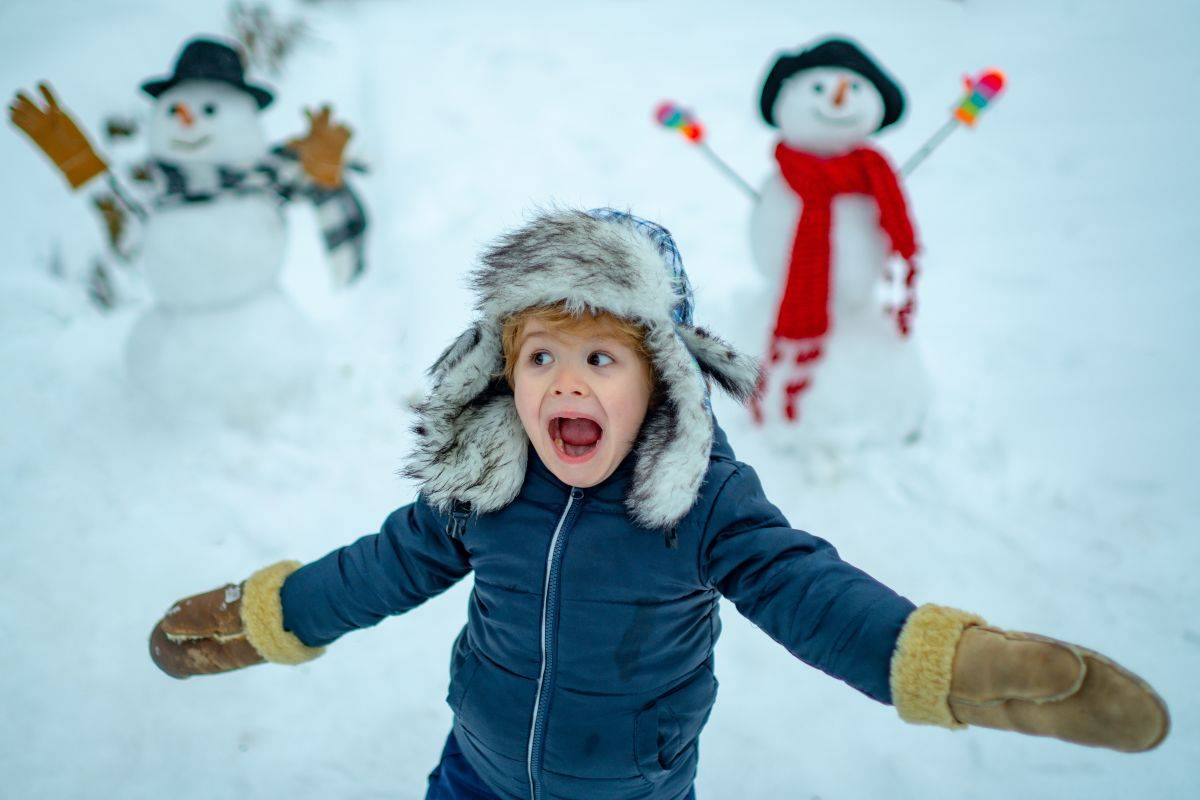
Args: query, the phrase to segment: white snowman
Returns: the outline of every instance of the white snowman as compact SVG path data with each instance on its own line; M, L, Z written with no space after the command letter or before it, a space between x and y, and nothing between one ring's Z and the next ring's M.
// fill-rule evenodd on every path
M764 183L750 220L753 257L779 309L767 334L766 378L755 409L756 419L776 430L788 427L787 441L827 443L836 447L914 440L919 435L929 400L929 380L910 328L915 304L916 240L897 175L884 157L865 142L870 135L896 122L903 112L904 98L900 88L860 47L845 39L827 39L799 52L780 56L768 74L761 95L761 115L782 134L775 152L779 170Z
M361 274L365 218L360 203L342 179L342 154L351 132L342 125L331 125L328 106L310 117L309 134L274 150L267 147L259 112L273 100L270 91L245 82L241 57L230 45L207 39L193 39L184 45L171 76L145 82L141 89L155 99L149 124L149 157L132 187L116 178L43 83L44 109L19 93L10 109L13 121L54 161L74 189L86 186L97 206L105 210L112 246L125 253L135 252L154 303L137 320L126 343L126 360L132 380L171 409L212 411L235 421L258 423L307 393L320 360L320 341L313 327L282 292L279 282L287 245L282 204L301 196L315 202L336 279L346 283Z

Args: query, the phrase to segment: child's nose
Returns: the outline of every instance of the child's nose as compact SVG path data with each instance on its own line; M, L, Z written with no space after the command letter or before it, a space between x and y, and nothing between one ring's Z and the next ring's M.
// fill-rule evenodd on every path
M576 385L572 386L566 387L559 386L554 389L554 393L560 396L565 395L569 395L581 397L587 394L586 388L581 385Z
M573 370L562 370L559 373L553 385L552 390L556 396L561 396L568 395L578 397L586 396L589 392L587 385Z

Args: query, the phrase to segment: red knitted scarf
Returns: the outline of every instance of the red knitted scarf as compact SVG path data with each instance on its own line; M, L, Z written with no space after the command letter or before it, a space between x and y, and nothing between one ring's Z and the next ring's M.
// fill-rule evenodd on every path
M892 167L882 154L868 147L861 147L841 156L826 158L793 149L781 142L774 152L784 178L804 202L791 254L788 276L780 304L775 331L775 337L799 340L823 336L829 328L830 267L832 200L838 194L864 194L875 198L880 210L880 225L890 238L892 250L910 263L908 284L915 278L915 268L911 262L917 247L904 196ZM901 333L907 333L907 320L900 318Z

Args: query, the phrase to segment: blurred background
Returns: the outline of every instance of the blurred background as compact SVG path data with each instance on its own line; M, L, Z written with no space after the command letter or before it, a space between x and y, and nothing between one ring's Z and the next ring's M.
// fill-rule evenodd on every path
M331 289L312 208L290 205L284 289L320 331L330 354L310 395L251 426L175 415L129 386L121 359L125 336L151 299L138 270L108 253L95 213L10 124L0 131L0 223L7 252L0 274L0 630L3 640L1 766L5 797L420 798L451 720L445 697L449 644L463 622L470 579L415 612L338 642L323 659L297 668L269 666L180 684L157 672L146 654L146 635L169 603L286 557L308 561L377 527L391 509L414 499L414 486L397 477L425 367L471 318L465 275L485 242L546 204L626 207L672 230L698 293L698 321L758 352L757 323L773 313L750 262L747 199L682 139L653 122L654 105L668 97L687 105L706 123L710 145L754 184L772 172L774 132L758 118L758 90L775 53L835 32L857 38L908 91L908 114L875 142L899 163L945 121L966 73L999 66L1010 87L975 130L956 133L905 184L925 252L917 334L935 389L926 435L915 446L821 454L779 452L741 410L719 400L715 408L740 458L752 464L792 524L833 541L843 556L910 598L976 610L997 625L1066 638L1110 654L1154 684L1172 708L1174 732L1156 752L1130 756L982 730L955 733L903 725L893 712L795 660L728 607L716 661L721 693L701 743L700 798L833 798L1191 797L1200 792L1200 624L1197 354L1200 296L1196 82L1200 77L1200 6L1191 1L937 0L814 2L287 2L94 3L44 0L0 7L0 88L10 94L47 78L100 150L122 167L144 156L149 101L138 84L168 72L183 41L197 34L254 36L250 78L277 91L262 120L272 143L304 132L303 108L328 101L355 132L349 149L370 171L353 179L370 216L367 273L348 289Z

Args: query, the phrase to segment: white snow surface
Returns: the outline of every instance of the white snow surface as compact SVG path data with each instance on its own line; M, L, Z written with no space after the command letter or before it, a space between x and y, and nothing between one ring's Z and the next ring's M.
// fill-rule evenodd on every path
M722 691L701 745L700 798L1179 798L1200 796L1200 608L1197 469L1200 276L1196 196L1200 7L1192 1L950 0L718 3L670 1L655 3L277 2L278 12L304 15L315 34L288 66L265 122L272 141L303 131L302 107L329 99L357 132L351 147L373 170L360 184L372 216L369 274L347 292L330 291L311 210L291 208L286 288L325 334L333 361L306 402L253 429L203 419L181 422L127 386L120 346L147 299L137 291L108 315L86 302L83 283L101 234L89 211L17 131L0 132L6 263L0 273L0 549L3 727L0 740L1 795L14 798L420 798L451 721L445 698L449 644L463 621L470 580L408 615L338 641L323 658L297 668L261 666L220 677L175 681L158 672L146 654L149 629L177 598L225 584L283 557L310 560L376 527L415 493L395 472L409 444L407 401L423 389L422 370L470 318L464 275L481 245L541 204L625 206L672 229L699 294L698 320L737 338L773 309L745 307L737 294L757 289L746 236L747 201L682 140L651 122L653 104L670 97L692 107L709 128L712 145L756 184L771 171L772 132L756 118L758 86L774 52L834 31L857 37L908 89L908 116L878 141L899 162L942 123L966 72L998 65L1011 86L973 132L957 132L907 183L925 251L919 327L937 398L928 436L907 450L781 455L763 443L743 412L719 401L717 411L740 457L755 466L793 524L833 540L843 556L911 598L975 610L996 624L1070 639L1112 655L1156 685L1173 711L1173 733L1156 752L1131 756L985 730L953 732L903 725L891 710L800 663L726 606L716 664ZM9 92L47 77L97 141L103 113L145 113L138 82L165 73L186 36L224 30L224 3L46 2L0 7L0 87Z

